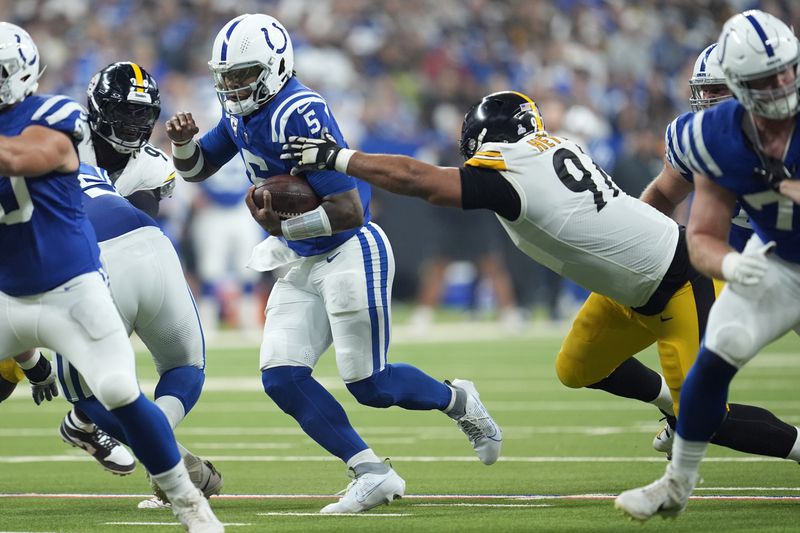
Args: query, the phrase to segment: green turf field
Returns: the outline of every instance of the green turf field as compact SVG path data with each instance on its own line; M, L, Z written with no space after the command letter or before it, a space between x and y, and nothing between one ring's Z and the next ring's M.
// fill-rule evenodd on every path
M661 475L666 461L649 447L659 423L656 409L593 391L564 389L555 377L552 363L560 342L559 334L494 335L470 325L432 334L433 342L398 340L389 359L416 364L437 378L472 378L488 407L504 430L503 458L491 468L480 464L463 435L448 418L437 412L409 412L397 408L378 410L356 405L337 378L332 357L326 356L314 374L342 401L356 428L379 455L388 457L407 484L406 498L366 514L350 517L313 515L348 483L343 465L331 459L272 404L261 389L256 347L209 350L207 386L197 406L177 432L180 441L196 453L212 460L225 477L224 498L212 499L212 506L229 531L595 531L798 531L800 470L795 463L746 456L714 447L702 469L704 480L687 512L675 522L656 519L642 526L626 521L613 508L611 497L622 490L647 483ZM170 511L137 511L136 504L149 489L140 466L133 475L120 479L102 471L89 457L59 441L56 428L68 406L62 400L37 408L24 391L0 406L0 531L121 532L178 531ZM732 399L766 406L791 423L799 424L800 342L793 334L772 345L734 380ZM152 389L154 372L147 356L139 355L139 370L145 390ZM649 351L643 360L654 365L656 356ZM707 499L717 494L733 498Z

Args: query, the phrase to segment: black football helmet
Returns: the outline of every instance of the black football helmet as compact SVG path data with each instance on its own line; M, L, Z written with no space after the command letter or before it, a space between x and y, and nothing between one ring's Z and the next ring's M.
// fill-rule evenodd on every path
M88 102L88 122L94 132L113 146L115 150L121 153L130 153L140 149L149 139L156 121L160 113L160 99L158 87L155 81L145 70L135 63L129 62L117 62L106 67L97 73L92 79L87 90Z
M510 91L502 91L485 96L480 102L472 106L465 116L462 128L460 143L460 152L465 160L470 159L484 142L505 142L512 143L531 133L544 131L544 123L533 100L521 93Z

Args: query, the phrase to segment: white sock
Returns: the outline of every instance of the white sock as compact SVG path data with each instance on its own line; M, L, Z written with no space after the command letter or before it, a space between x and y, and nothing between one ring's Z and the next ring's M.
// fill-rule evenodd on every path
M661 388L657 397L649 403L654 405L669 415L674 416L673 399L669 388L663 376L660 374L661 382Z
M187 469L181 459L173 468L159 474L151 474L152 478L167 495L171 499L184 495L196 489L191 481Z
M693 484L699 475L699 467L708 447L708 442L702 441L689 441L682 438L676 433L672 449L673 457L670 466L671 471L690 480Z
M369 448L367 448L351 457L347 462L346 465L349 468L353 468L357 465L362 463L366 463L375 462L380 463L381 461L379 457Z
M168 395L165 395L155 399L155 404L163 411L173 430L177 427L177 426L185 417L185 410L181 401L176 397Z
M795 461L800 462L800 428L795 428L798 432L795 442L789 454L786 458Z
M446 408L441 411L445 413L445 414L449 413L453 408L455 405L457 398L457 394L455 388L449 385L447 385L450 390L451 394L451 399Z
M67 416L67 423L78 429L87 433L93 433L96 428L95 424L88 422L84 422L73 412L75 411L70 411Z

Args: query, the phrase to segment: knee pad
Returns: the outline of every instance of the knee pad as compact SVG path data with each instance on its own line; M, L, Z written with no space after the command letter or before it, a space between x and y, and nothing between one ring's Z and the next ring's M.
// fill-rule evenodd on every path
M172 396L178 399L183 406L185 414L193 408L199 398L204 383L205 375L203 369L193 366L181 366L169 370L163 374L161 376L155 390L155 399L164 396Z
M262 382L265 392L282 410L288 414L292 414L296 400L297 382L307 379L311 376L311 368L300 366L280 366L266 369L262 371Z
M125 406L135 401L141 393L135 378L135 376L126 374L111 374L106 376L98 383L93 391L96 398L109 410Z
M359 403L368 406L378 408L387 408L395 404L395 400L392 394L386 390L386 382L388 381L389 367L387 366L384 370L365 379L355 382L346 384L349 391L356 399Z
M704 343L707 348L716 354L725 361L738 369L745 365L754 355L753 350L754 339L748 329L738 326L726 326L721 328L712 335L708 335Z

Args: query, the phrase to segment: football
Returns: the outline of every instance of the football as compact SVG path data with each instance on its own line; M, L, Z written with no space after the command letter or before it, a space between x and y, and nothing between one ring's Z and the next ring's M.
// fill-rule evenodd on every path
M281 219L288 219L317 208L321 203L320 199L304 177L283 174L269 177L263 184L256 188L254 195L254 201L259 208L263 207L261 190L265 189L271 193L273 210L277 212Z

